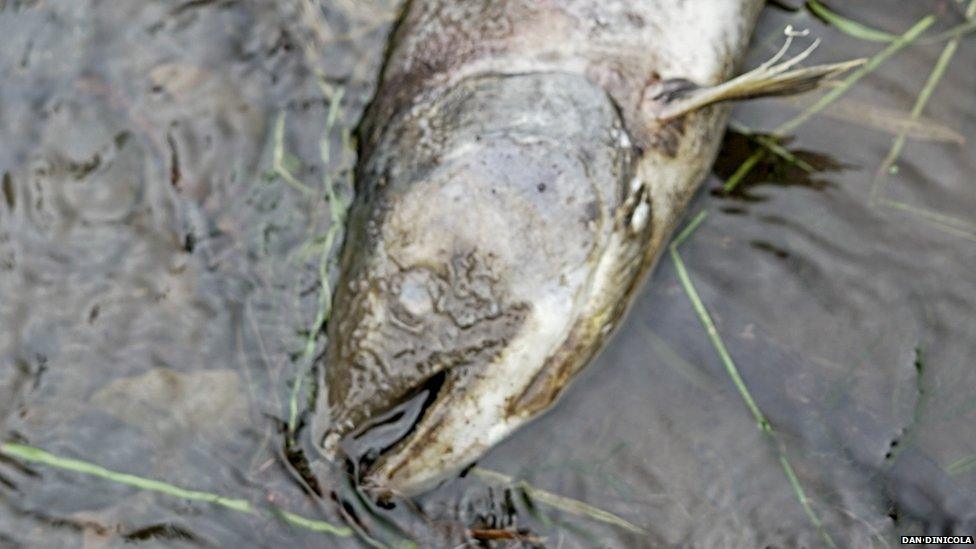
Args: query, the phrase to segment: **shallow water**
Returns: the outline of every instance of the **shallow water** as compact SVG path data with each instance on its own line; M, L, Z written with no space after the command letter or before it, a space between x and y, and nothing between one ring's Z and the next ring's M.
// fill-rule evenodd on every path
M322 11L303 11L297 2L214 1L111 3L77 0L0 0L0 143L0 439L182 487L247 500L253 513L152 492L0 453L0 546L113 546L129 541L168 546L366 545L361 536L339 537L282 520L273 509L355 528L383 544L410 537L423 545L460 544L466 527L483 536L519 529L543 546L827 546L888 547L902 534L976 534L976 323L976 191L971 173L976 169L976 35L966 35L918 123L907 116L946 42L910 45L860 81L831 108L800 127L787 147L816 171L764 160L731 196L716 191L757 145L734 134L689 213L709 212L704 224L679 248L692 280L774 436L763 434L729 376L666 255L617 336L552 411L491 451L477 466L527 481L534 489L510 487L478 469L415 501L384 510L359 500L342 475L312 463L323 497L314 496L296 454L284 452L292 383L321 353L325 341L308 335L319 305L319 269L331 211L323 196L326 179L348 200L349 171L355 160L348 138L371 95L397 5L391 0L327 0ZM749 54L749 67L772 56L787 22L823 38L815 62L872 56L887 46L847 36L804 12L767 8ZM847 17L901 34L926 14L936 14L930 36L963 22L964 4L947 0L876 2L839 3ZM733 117L743 127L770 132L816 98L742 104ZM543 490L611 512L646 531L635 532L534 491ZM876 174L900 129L911 130L894 169ZM296 176L291 183L275 172L276 161ZM308 419L303 397L295 420Z

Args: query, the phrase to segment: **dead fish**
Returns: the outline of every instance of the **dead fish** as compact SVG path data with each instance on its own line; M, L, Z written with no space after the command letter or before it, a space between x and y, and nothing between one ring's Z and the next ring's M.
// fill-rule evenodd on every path
M361 123L355 200L351 209L321 382L326 389L313 419L313 431L324 455L334 459L345 436L362 431L417 393L424 398L407 432L385 449L365 470L364 484L384 493L416 495L464 468L513 431L552 406L574 376L594 356L620 321L715 157L728 118L727 100L803 91L849 65L787 71L794 61L728 80L747 48L762 0L559 0L412 0L395 30L378 90Z

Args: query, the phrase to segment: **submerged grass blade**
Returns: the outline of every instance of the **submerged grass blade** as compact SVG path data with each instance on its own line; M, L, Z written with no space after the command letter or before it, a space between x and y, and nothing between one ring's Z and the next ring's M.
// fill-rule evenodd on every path
M921 118L911 118L910 113L906 111L881 107L866 103L841 99L822 111L822 115L837 120L888 133L896 137L902 134L911 139L962 145L966 144L966 137L949 126L931 119Z
M274 128L274 146L272 156L273 172L289 185L304 194L309 195L313 194L313 190L303 183L295 176L291 172L286 165L284 143L284 132L286 116L285 111L282 111L276 120Z
M340 199L336 193L333 179L327 171L323 180L323 191L325 199L329 202L331 216L322 247L319 264L319 292L316 315L309 330L304 351L300 360L300 369L293 384L289 399L288 428L289 441L291 442L297 429L299 401L301 396L304 379L308 374L314 357L319 335L330 318L332 307L332 290L329 278L331 267L329 261L333 247L345 225L345 216L348 205ZM339 88L332 96L324 130L320 143L320 153L323 164L327 166L331 160L329 141L331 131L338 117L339 109L344 93L344 88Z
M772 133L776 135L788 134L817 114L845 94L861 79L875 70L888 59L896 53L913 42L935 22L935 16L928 15L919 21L880 52L868 60L865 64L855 71L806 109L794 117L777 127ZM765 149L760 149L747 158L722 188L725 193L731 193L751 171L766 153Z
M812 13L821 18L841 32L848 35L862 40L874 42L891 42L897 39L897 36L887 32L872 28L858 22L848 19L837 14L825 6L817 0L808 0L805 5Z
M14 443L5 443L0 446L0 452L9 456L30 462L97 477L144 490L162 493L182 499L207 502L245 513L253 513L253 508L248 501L241 499L227 498L216 494L186 489L158 481L124 473L119 473L85 461L56 456L38 448Z
M881 198L879 202L891 208L903 210L928 221L962 230L968 231L976 235L976 223L971 222L958 218L927 209L914 206L900 201Z
M976 469L976 453L956 460L946 467L946 472L951 476L956 476Z
M917 120L921 115L925 107L928 103L935 89L943 78L948 67L958 48L960 40L958 37L949 41L940 55L922 90L918 96L910 114L911 120ZM879 171L885 171L894 164L903 148L906 140L906 133L901 133L896 138ZM967 18L971 18L976 8L976 0L970 3L967 12Z
M950 39L962 37L964 35L976 31L976 20L970 20L939 34L919 40L919 44L925 45L937 43Z
M766 149L760 148L753 152L736 170L726 181L723 186L723 193L728 194L735 190L744 179L748 176L758 163L762 161L767 153Z
M187 489L156 480L111 470L89 462L55 455L35 447L14 443L2 443L0 447L0 454L25 461L96 477L142 490L160 493L182 499L203 502L217 505L243 513L252 514L258 510L247 500L227 497L212 493ZM342 537L349 537L352 533L349 528L324 521L306 518L280 509L271 509L272 514L279 516L287 522L313 531L327 533Z
M524 480L517 480L505 474L476 466L471 473L488 482L518 486L534 501L542 503L576 515L586 516L602 522L616 526L637 534L644 535L649 534L646 530L614 514L584 502L555 494L532 486Z
M757 423L760 430L771 433L771 427L757 405L740 375L704 304L691 280L685 265L677 249L704 220L707 214L701 211L688 226L670 245L670 252L680 280L690 300L712 343L719 355L726 370Z
M934 91L943 78L947 69L959 46L960 38L956 37L949 41L941 53L923 88L916 99L910 114L910 119L917 120L921 115L929 101ZM882 162L878 169L871 189L870 200L871 204L876 204L883 188L883 181L892 166L894 166L904 147L907 137L906 132L901 132L894 140L888 154ZM976 14L976 0L971 0L966 11L966 19L972 19Z
M730 377L757 423L761 432L772 439L778 449L780 463L800 504L809 520L817 529L829 547L836 547L835 543L812 508L809 500L785 453L785 449L778 442L776 433L756 403L741 376L698 292L691 280L686 267L677 248L697 229L704 220L707 212L700 212L668 247L682 284L702 324L705 328Z
M804 171L812 174L815 170L809 163L799 158L791 152L771 138L760 135L755 136L756 141L768 149L768 150Z
M671 244L672 249L675 249L683 243L688 238L693 234L704 221L708 215L706 211L700 211L688 224L673 240Z
M789 461L784 452L780 451L779 461L806 515L812 524L818 529L825 540L831 547L836 547L832 539L823 527L822 522L812 508L804 490Z
M891 208L904 211L927 222L932 226L946 233L973 241L976 241L976 223L971 223L961 219L924 208L911 205L901 201L893 200L882 197L878 199L878 203Z
M312 519L279 509L275 509L271 511L283 521L310 531L333 534L343 537L349 537L351 534L351 528L337 526L331 523L315 519Z

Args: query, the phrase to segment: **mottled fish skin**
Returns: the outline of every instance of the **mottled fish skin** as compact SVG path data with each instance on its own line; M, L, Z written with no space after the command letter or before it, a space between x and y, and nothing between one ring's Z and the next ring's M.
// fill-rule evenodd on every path
M729 107L710 106L663 125L649 113L675 80L713 86L729 78L745 52L762 0L412 0L396 30L377 95L362 121L356 197L350 215L324 369L325 395L312 426L326 456L335 457L340 439L411 395L431 376L443 374L443 385L411 433L369 468L365 481L385 491L408 495L424 491L479 458L487 449L550 406L621 321L644 275L653 265L716 155Z

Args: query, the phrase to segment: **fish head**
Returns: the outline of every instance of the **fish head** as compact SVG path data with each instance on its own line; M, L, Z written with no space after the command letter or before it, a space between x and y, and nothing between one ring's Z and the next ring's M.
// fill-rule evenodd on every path
M379 493L416 495L471 464L498 442L548 408L597 349L622 313L623 296L633 288L633 268L641 262L627 213L642 211L629 199L631 146L608 94L582 77L568 74L478 77L464 82L406 119L393 121L364 159L359 179L364 184L351 213L334 313L329 328L330 348L324 368L327 402L320 416L329 418L320 440L326 455L338 456L344 439L368 439L367 432L389 430L391 417L405 421L403 430L376 450L365 467L364 484ZM394 410L417 399L412 411Z

